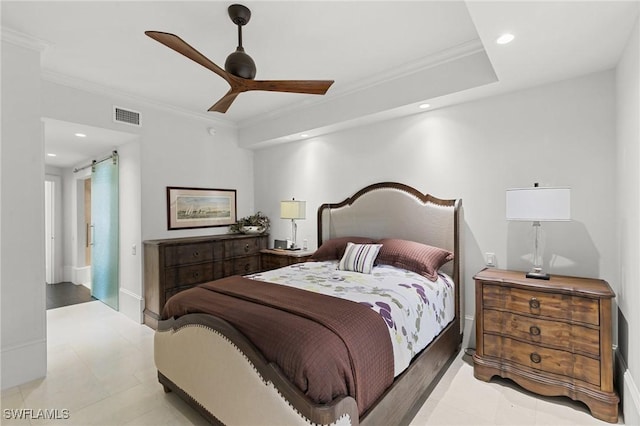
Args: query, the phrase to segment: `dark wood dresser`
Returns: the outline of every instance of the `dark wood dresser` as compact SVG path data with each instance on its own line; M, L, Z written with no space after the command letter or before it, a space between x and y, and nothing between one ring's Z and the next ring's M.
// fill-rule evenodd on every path
M144 241L144 295L145 301L144 320L145 324L155 329L162 310L168 298L181 291L202 283L232 275L242 275L261 271L260 250L267 247L268 235L225 234L212 236L151 240Z
M607 281L554 275L549 281L525 278L525 273L495 269L486 269L475 275L476 315L476 352L474 356L474 377L487 382L495 375L510 379L532 392L548 396L563 395L586 404L594 417L612 423L617 423L619 398L613 386L612 315L612 300L615 296Z
M298 263L306 262L314 252L312 251L290 250L264 249L261 252L261 262L262 270L265 271L287 266Z

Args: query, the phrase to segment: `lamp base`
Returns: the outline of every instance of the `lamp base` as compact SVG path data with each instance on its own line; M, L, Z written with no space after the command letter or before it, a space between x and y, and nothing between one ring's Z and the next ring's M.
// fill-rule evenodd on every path
M550 279L550 275L542 272L530 272L526 274L526 278L539 279L544 280L548 280Z

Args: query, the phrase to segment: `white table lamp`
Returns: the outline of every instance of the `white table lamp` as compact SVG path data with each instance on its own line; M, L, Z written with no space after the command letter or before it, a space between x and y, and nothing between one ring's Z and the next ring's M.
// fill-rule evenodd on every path
M292 250L298 250L296 237L297 229L297 225L294 220L305 219L306 217L306 201L298 201L293 199L291 200L281 201L281 219L291 219L292 225L292 242L290 247L287 247L287 249Z
M530 272L526 274L527 278L543 279L548 280L550 276L543 271L540 249L540 222L547 221L570 221L570 189L565 187L538 187L537 183L531 188L507 189L506 194L506 220L523 221L532 221L535 228L533 267Z

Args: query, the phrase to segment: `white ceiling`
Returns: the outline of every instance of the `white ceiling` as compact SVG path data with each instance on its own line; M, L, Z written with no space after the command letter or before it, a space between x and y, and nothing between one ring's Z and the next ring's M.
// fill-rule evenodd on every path
M75 1L2 1L3 37L9 30L45 42L42 61L45 78L63 77L98 85L112 91L222 120L240 128L252 126L266 116L285 120L290 111L335 103L395 78L399 82L410 74L465 51L484 50L497 77L497 83L426 99L436 107L477 97L589 73L615 67L640 8L638 1L531 1L469 2L455 1L256 1L244 2L252 11L251 20L243 30L243 45L257 65L259 79L332 79L336 81L325 96L264 92L241 93L226 114L208 113L207 109L229 89L225 81L206 69L144 35L145 29L175 33L220 66L237 45L237 31L227 14L228 1L123 1L119 2ZM399 99L389 96L388 108L396 115L415 113L415 105L399 108ZM504 32L512 32L517 38L509 45L499 46L494 40ZM349 117L363 119L372 112L363 108L362 112L352 111ZM385 111L383 98L377 108L378 115ZM44 129L55 127L55 123L50 123ZM407 85L406 92L416 89Z
M138 136L134 134L57 120L45 118L43 119L45 131L45 163L51 166L64 168L74 166L84 166L83 161L89 164L88 159L99 155L107 156L119 146L135 140ZM76 134L85 135L84 137L77 136Z

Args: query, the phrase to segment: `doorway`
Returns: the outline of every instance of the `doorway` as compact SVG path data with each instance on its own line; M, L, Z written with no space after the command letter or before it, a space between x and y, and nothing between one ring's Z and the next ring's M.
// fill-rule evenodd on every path
M80 282L89 288L90 296L101 301L117 311L119 306L119 256L120 252L119 239L119 155L115 150L110 154L74 170L74 174L76 185L76 203L77 207L76 230L78 244L77 249L77 261L84 273Z
M123 307L130 317L137 318L140 303L138 281L133 281L134 289L121 289L119 275L122 271L135 279L139 274L140 264L138 256L123 256L122 245L123 234L127 247L138 246L140 238L140 181L139 177L140 157L140 143L138 134L47 118L43 118L45 138L45 166L48 173L60 176L62 183L62 231L59 236L62 243L57 260L60 264L60 279L56 282L68 282L79 284L95 293L92 282L96 269L96 242L98 231L90 226L97 221L91 209L97 195L91 186L92 167L96 161L98 168L109 163L113 166L112 151L122 149L122 157L117 159L118 175L119 195L111 198L110 206L120 203L119 208L126 211L116 215L120 223L109 228L119 237L107 255L109 261L120 263L109 269L114 277L115 289L112 293L119 299L129 297L124 301L120 300L116 303L106 303L119 310ZM109 161L101 162L107 156ZM125 202L119 202L122 196Z

